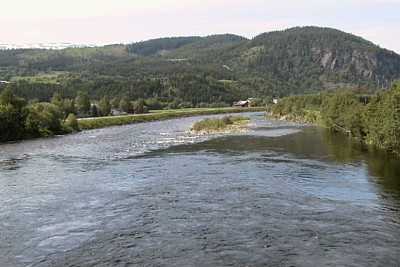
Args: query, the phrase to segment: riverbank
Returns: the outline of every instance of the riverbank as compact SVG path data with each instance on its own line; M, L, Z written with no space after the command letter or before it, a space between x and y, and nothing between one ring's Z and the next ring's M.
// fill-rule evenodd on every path
M115 126L147 122L163 120L184 117L207 115L221 114L236 113L255 112L260 111L266 111L266 108L262 107L253 107L249 108L202 108L190 109L168 110L160 110L152 111L148 113L144 114L139 114L120 116L116 116L93 118L86 118L78 120L79 129L84 130L107 127L111 126Z
M320 111L314 110L313 111L309 111L308 115L304 116L300 116L292 114L281 115L272 113L271 111L266 111L265 116L272 119L277 120L282 120L294 122L307 123L315 124L320 126L323 127L323 125L320 118Z
M400 156L400 105L398 100L400 97L400 82L392 84L391 88L384 92L379 92L372 96L366 97L356 94L349 90L345 90L331 93L300 95L294 95L280 99L276 105L271 106L268 116L298 121L312 122L335 131L349 135L361 142L379 147L399 156Z

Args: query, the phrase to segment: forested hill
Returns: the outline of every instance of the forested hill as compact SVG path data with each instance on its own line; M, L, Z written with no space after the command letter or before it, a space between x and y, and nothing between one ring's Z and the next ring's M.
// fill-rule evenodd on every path
M37 98L41 101L48 101L56 90L64 98L74 98L77 91L86 91L92 99L99 99L104 96L120 99L124 97L133 100L140 98L156 100L163 103L194 105L201 103L223 103L230 104L237 99L275 97L292 94L318 91L349 86L356 87L360 90L376 90L388 87L393 80L400 77L400 56L394 52L383 49L364 39L335 29L314 27L296 27L288 30L264 33L250 40L240 36L229 34L215 35L204 37L178 37L157 39L125 45L114 45L90 48L71 48L60 50L24 49L0 50L0 80L11 82L10 86L15 93L27 99Z
M181 50L177 53L181 55L185 52L185 56L190 57L196 56L196 50L219 46L230 46L235 45L239 42L243 41L247 41L247 39L243 37L235 35L229 34L225 34L223 35L215 35L204 37L183 37L163 38L155 39L137 43L129 44L126 48L127 52L134 53L143 56L147 56L154 55L160 53L164 53L179 49L179 48L183 47L185 48Z
M288 94L294 90L306 91L310 87L316 89L320 87L335 87L352 84L380 87L387 87L395 78L399 77L400 69L400 56L394 52L383 49L364 39L335 29L312 27L304 27L302 28L294 28L283 31L266 33L259 35L250 41L249 50L253 52L248 64L251 71L265 78L277 79L278 82L287 81L284 87L288 89Z

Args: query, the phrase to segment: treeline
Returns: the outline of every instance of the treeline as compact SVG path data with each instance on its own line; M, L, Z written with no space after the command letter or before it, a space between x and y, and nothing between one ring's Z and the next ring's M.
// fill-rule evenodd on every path
M105 120L104 117L109 116L125 114L137 114L146 113L151 109L172 109L191 108L195 107L206 108L224 107L229 105L223 102L208 103L204 102L200 102L195 105L190 102L180 102L176 100L173 102L159 102L157 98L149 98L145 99L141 98L133 100L127 95L121 98L104 96L96 100L92 99L88 93L84 91L78 91L73 98L63 98L58 92L54 92L48 102L39 101L38 99L33 99L27 100L14 94L11 86L2 87L0 93L0 142L13 141L40 137L44 137L68 133L80 130L77 118L100 117L101 122L120 124L131 122L136 122L141 120L130 116L118 117L114 120ZM264 105L270 98L263 99L259 98L254 100L254 106ZM99 120L87 120L86 125L92 123L99 124ZM186 81L176 81L184 84L187 82L188 89L190 89L190 78ZM156 119L166 115L155 115L147 118ZM242 111L234 108L231 112ZM215 99L218 100L217 94ZM199 110L199 114L203 114Z
M49 102L55 91L63 98L74 98L78 91L82 91L87 92L92 100L98 100L104 97L115 98L119 99L128 98L131 100L144 99L155 99L165 107L169 105L173 107L178 103L189 102L191 106L195 107L201 103L205 103L211 105L217 105L231 106L233 102L251 97L260 97L273 94L265 85L256 80L248 79L231 80L231 76L218 75L219 71L212 75L206 75L208 71L202 75L188 74L179 74L163 78L117 79L103 76L97 77L92 77L90 81L72 77L63 83L30 82L23 80L12 82L9 86L15 94L26 99L37 99L41 102ZM250 86L254 86L252 90L248 89ZM208 70L212 74L212 69Z
M63 134L78 131L79 127L77 117L96 117L123 114L137 114L149 112L149 107L156 108L161 106L156 100L150 99L146 102L143 98L133 101L127 97L110 99L107 95L99 100L92 100L87 92L82 91L78 91L74 98L62 98L59 93L55 92L49 102L40 102L36 99L27 100L18 96L12 92L11 87L7 87L0 92L0 142L12 141L40 137L52 136L58 134ZM118 112L118 114L113 114L113 112Z
M150 40L147 41L130 44L126 46L126 51L130 53L134 53L143 56L148 56L156 53L161 50L171 50L179 48L187 44L199 41L202 37L173 37L169 38L162 38Z
M296 95L280 99L278 104L272 106L271 111L273 116L282 117L289 119L316 122L337 131L347 133L363 141L382 147L396 154L400 155L400 80L396 80L387 91L379 92L372 96L364 95L359 95L349 90L343 90L338 92L332 93Z
M78 123L74 114L69 114L65 117L61 109L56 105L52 103L32 101L28 101L13 94L10 88L5 88L0 94L0 142L11 141L44 136L49 136L71 132L78 130Z
M126 46L126 52L133 53L142 56L150 56L155 55L160 52L166 52L186 47L179 52L184 52L180 55L184 55L191 58L196 57L196 49L213 48L222 46L226 47L225 45L231 46L235 46L239 42L247 41L247 39L243 37L231 34L219 34L203 37L179 37L161 38L130 44ZM187 54L188 50L190 50L190 54Z
M49 101L54 91L66 98L71 98L80 90L88 92L93 100L105 96L122 98L126 92L132 99L145 98L157 98L161 102L191 102L193 106L201 102L209 104L219 102L231 103L233 99L237 100L249 97L261 97L269 95L275 97L311 92L318 92L328 88L336 88L361 85L372 90L388 87L392 81L400 76L400 56L393 52L382 49L359 37L333 29L314 27L299 27L286 30L262 34L250 40L240 36L230 34L216 35L204 37L184 37L162 38L126 45L113 45L89 48L70 48L61 50L21 49L0 50L0 79L11 82L14 93L27 99L37 98L41 101ZM190 78L191 85L195 85L193 93L201 96L202 100L194 100L189 97L180 99L178 95L185 95L188 83L176 84L175 80L186 80ZM221 99L215 100L215 90L221 90Z

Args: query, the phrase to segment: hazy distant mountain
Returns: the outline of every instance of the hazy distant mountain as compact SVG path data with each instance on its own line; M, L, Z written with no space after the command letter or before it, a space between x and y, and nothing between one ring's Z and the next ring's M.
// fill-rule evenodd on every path
M91 47L95 47L95 45L76 44L70 43L28 43L24 44L0 44L0 50L11 49L31 49L29 48L36 49L50 49L59 50L67 48L76 48Z

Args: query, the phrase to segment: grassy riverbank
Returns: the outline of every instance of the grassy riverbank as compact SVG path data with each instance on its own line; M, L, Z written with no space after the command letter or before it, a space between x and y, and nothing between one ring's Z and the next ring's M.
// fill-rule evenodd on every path
M160 110L152 111L148 113L144 114L138 114L122 116L101 117L97 118L86 118L78 120L79 129L83 130L90 129L112 126L132 124L144 122L156 121L161 120L184 117L194 116L209 115L218 114L237 113L250 112L261 111L265 111L265 108L255 107L253 108L196 108L188 109L166 110Z

